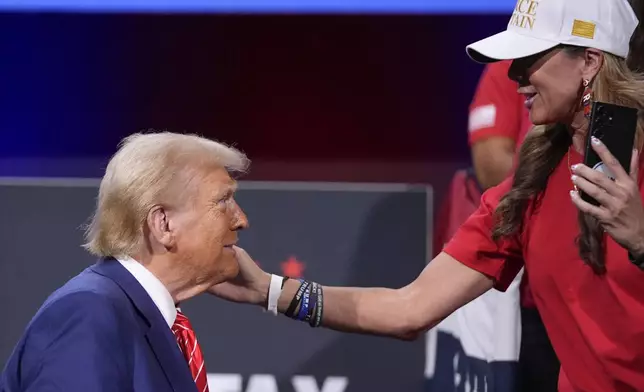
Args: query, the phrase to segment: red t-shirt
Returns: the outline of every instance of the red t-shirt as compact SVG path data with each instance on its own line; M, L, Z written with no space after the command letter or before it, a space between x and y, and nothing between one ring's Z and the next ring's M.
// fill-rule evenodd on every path
M490 137L506 137L515 141L517 154L521 143L533 125L530 120L528 111L525 107L525 97L517 92L518 84L507 77L512 61L501 61L487 65L481 76L473 101L470 106L469 123L469 139L470 145ZM534 307L535 305L528 283L528 275L524 274L520 288L521 304L525 307Z
M509 79L508 72L512 61L501 61L487 65L482 74L472 102L470 106L468 126L469 130L469 144L491 137L506 137L515 141L518 147L532 126L529 117L529 111L524 107L525 97L517 92L518 84Z
M537 210L528 210L523 230L517 237L495 243L491 238L494 211L501 196L511 188L510 178L484 194L478 209L462 226L445 248L445 252L464 264L494 279L496 289L505 290L524 264L529 275L533 296L561 365L559 392L579 391L590 392L635 391L644 389L644 273L628 260L627 251L607 236L606 245L606 275L598 276L579 258L575 239L579 232L576 208L570 199L569 192L572 187L566 156L552 174ZM574 164L582 161L582 156L571 151L570 163ZM640 169L639 190L644 193L643 178L644 170Z

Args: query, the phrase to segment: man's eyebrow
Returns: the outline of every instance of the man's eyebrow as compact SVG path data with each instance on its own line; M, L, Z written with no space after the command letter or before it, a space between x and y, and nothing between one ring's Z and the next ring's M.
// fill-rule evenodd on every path
M237 191L238 187L237 183L236 182L234 183L225 185L225 187L218 193L218 197L229 197Z

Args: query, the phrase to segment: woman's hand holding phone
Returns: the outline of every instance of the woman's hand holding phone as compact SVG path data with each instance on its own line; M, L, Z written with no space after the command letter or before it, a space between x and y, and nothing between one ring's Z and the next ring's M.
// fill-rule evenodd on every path
M599 205L594 205L582 199L578 191L571 191L571 199L578 209L597 218L601 223L607 233L618 243L635 255L644 254L644 208L638 184L639 156L638 151L634 149L632 154L630 166L630 174L626 172L620 163L599 139L593 138L591 143L594 150L615 177L613 181L604 173L582 164L572 166L572 180L579 190L589 195L597 201Z

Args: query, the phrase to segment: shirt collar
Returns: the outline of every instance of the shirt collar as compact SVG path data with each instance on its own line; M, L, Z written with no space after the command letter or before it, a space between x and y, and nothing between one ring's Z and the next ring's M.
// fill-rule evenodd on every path
M177 316L177 310L173 300L168 290L158 278L140 263L131 258L118 258L119 263L130 272L148 294L159 310L167 324L171 328Z

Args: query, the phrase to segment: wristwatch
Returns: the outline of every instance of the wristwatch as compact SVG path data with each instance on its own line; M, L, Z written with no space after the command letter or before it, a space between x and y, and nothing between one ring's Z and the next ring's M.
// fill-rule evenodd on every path
M629 251L628 253L629 261L635 265L642 270L644 270L644 254L640 254L640 255L636 257Z

